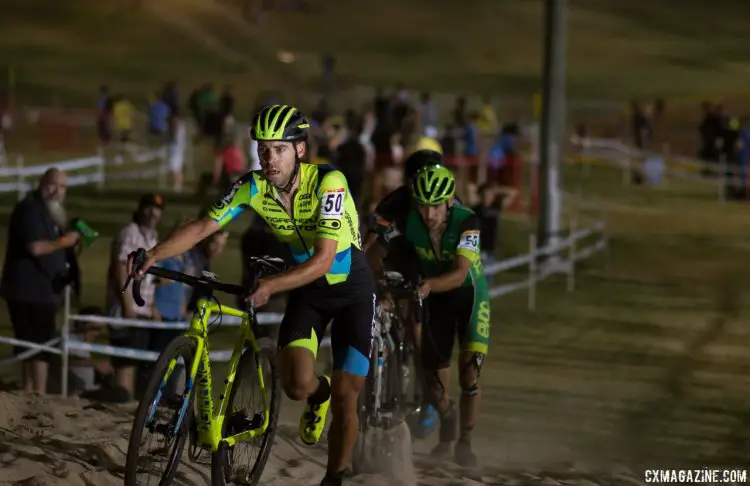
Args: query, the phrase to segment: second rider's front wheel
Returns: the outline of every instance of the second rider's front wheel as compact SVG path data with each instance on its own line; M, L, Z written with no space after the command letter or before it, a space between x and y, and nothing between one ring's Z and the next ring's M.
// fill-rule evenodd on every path
M268 407L269 423L265 432L249 441L238 443L230 449L223 442L217 451L212 454L211 469L211 486L223 486L227 483L258 485L272 448L277 426L281 395L281 386L280 375L276 361L276 346L272 340L263 338L258 341L260 351L256 354L252 348L246 348L241 356L235 375L235 381L230 392L225 418L222 427L222 437L229 437L248 430L258 429L262 426L264 413L263 396L259 384L259 369L262 374Z

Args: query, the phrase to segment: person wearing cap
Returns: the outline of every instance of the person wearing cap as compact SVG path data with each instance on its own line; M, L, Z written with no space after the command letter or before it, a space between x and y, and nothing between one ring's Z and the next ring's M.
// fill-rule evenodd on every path
M165 201L161 195L147 194L141 197L137 210L133 213L133 220L122 229L112 243L108 276L107 309L110 316L138 319L155 320L160 319L154 307L155 284L151 275L143 279L141 293L146 305L139 307L133 300L131 292L120 292L127 279L127 263L128 255L140 248L152 249L158 241L156 228L161 219ZM109 333L112 346L133 349L147 350L149 346L151 333L149 329L139 328L111 327ZM117 385L127 390L132 397L134 393L136 360L114 357L112 361Z

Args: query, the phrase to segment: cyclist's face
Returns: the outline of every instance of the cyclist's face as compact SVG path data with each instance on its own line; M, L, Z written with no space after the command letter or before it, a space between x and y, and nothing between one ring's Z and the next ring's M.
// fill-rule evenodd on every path
M258 143L258 153L264 177L274 186L282 188L287 185L294 170L296 159L298 157L303 158L305 151L305 142L300 142L296 144L296 151L294 144L290 142L272 141L262 141Z
M435 230L440 228L447 220L448 206L446 203L441 203L437 205L418 205L418 210L420 214L430 230Z

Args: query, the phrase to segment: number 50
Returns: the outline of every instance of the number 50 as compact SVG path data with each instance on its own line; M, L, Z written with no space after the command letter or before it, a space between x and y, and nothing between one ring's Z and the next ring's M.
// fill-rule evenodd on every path
M343 202L343 193L338 193L333 195L327 195L324 202L324 211L329 213L334 210L336 212L340 212L342 208Z

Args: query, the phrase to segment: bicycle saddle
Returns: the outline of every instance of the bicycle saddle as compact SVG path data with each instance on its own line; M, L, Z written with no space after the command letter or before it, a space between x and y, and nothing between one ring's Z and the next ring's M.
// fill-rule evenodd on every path
M269 256L269 254L257 257L254 256L249 258L247 263L250 270L259 278L279 273L287 269L289 267L282 258Z
M403 283L405 279L401 273L394 271L385 271L384 274L385 279L389 285L398 285Z

